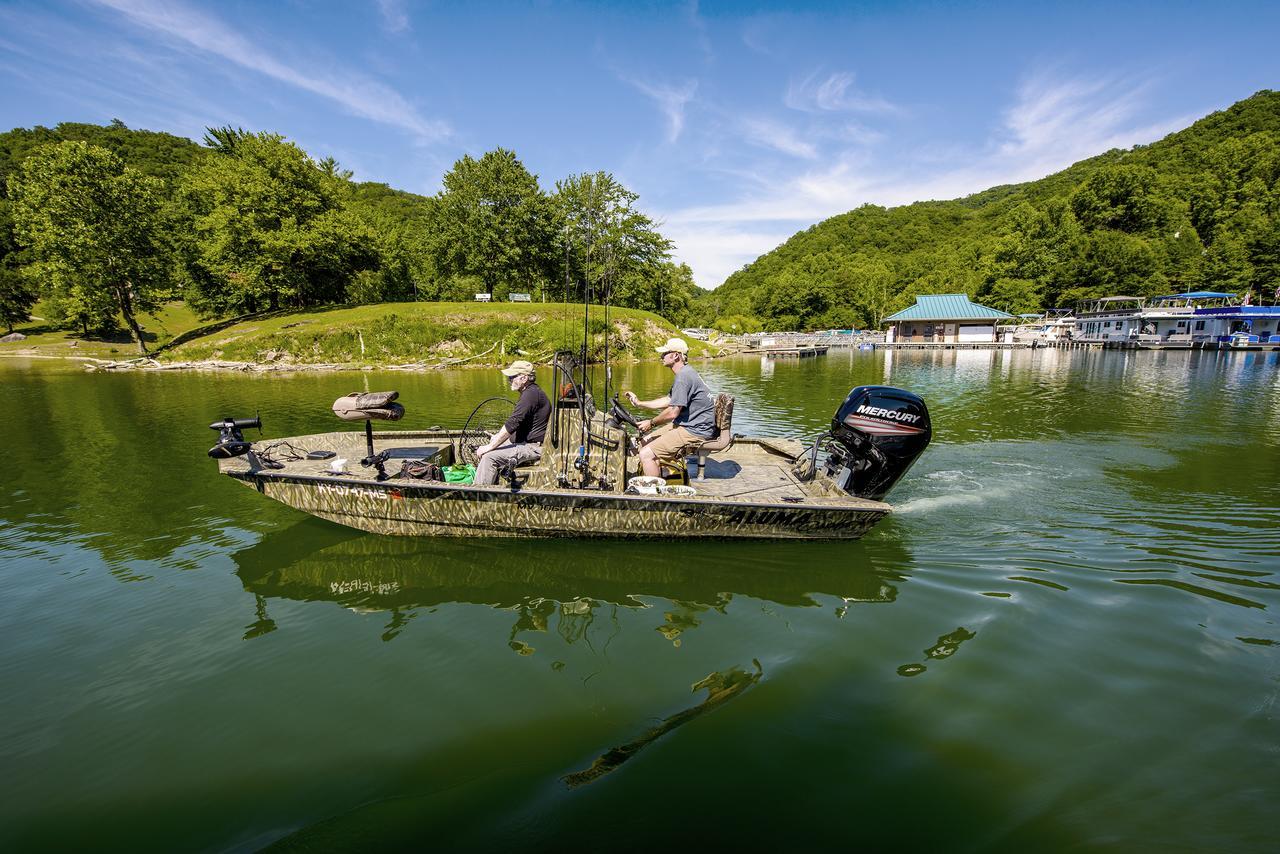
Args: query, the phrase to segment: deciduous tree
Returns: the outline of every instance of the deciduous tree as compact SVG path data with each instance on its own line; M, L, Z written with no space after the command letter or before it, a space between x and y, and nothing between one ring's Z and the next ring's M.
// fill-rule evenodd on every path
M556 191L552 198L559 248L557 260L561 266L559 276L570 282L571 298L583 297L581 288L589 288L593 301L602 301L606 296L612 304L656 311L665 308L666 297L670 294L671 270L664 268L673 244L659 233L654 222L635 207L639 196L622 185L608 172L573 174L556 184Z
M113 326L116 312L122 316L142 354L147 350L137 313L155 310L171 288L171 257L163 223L160 181L129 169L110 151L80 142L65 142L40 148L27 157L16 179L10 179L10 190L14 198L13 217L18 238L29 247L34 260L26 271L41 287L53 313L88 326Z
M326 169L312 161L301 149L276 134L216 133L211 129L216 149L188 174L182 190L194 214L192 238L187 247L186 265L192 284L189 299L206 313L219 314L341 302L354 275L379 267L376 239L367 223L343 209L343 174L333 162Z
M546 277L549 260L551 224L548 205L535 176L529 172L513 152L499 147L476 160L468 155L458 160L443 179L444 190L436 197L431 243L435 267L443 277L478 276L490 295L499 284L529 288Z

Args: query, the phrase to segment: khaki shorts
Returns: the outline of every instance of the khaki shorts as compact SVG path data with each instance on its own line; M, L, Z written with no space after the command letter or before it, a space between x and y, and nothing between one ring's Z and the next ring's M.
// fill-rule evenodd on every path
M708 440L693 435L683 427L673 427L645 444L652 449L658 461L664 463L670 463L680 459L695 451L702 444Z

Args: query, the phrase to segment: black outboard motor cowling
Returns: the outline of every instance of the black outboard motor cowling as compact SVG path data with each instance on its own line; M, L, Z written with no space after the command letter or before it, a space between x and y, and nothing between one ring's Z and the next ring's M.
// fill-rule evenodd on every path
M831 433L836 442L832 443L825 469L841 489L852 495L880 501L908 470L931 441L931 423L924 401L914 393L888 386L862 386L853 389L833 417Z

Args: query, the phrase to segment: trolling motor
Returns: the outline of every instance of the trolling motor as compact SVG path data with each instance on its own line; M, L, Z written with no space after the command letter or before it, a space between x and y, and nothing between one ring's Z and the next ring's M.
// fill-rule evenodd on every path
M216 459L229 459L246 455L252 471L257 471L265 466L252 449L252 444L244 439L242 430L248 428L262 429L260 417L249 419L234 419L228 417L209 425L210 429L219 431L219 440L208 452L208 457Z
M910 468L929 443L932 435L930 418L924 401L912 392L885 386L860 386L851 391L832 419L824 471L843 491L858 497L880 501Z

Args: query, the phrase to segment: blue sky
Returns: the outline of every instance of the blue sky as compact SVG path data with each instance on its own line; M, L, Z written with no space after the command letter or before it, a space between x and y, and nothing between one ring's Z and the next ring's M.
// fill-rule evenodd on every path
M231 125L283 133L316 157L333 156L362 179L432 195L455 159L501 146L515 150L546 190L571 172L607 170L640 195L640 207L660 221L700 285L709 287L806 226L868 202L889 205L962 196L998 184L1035 179L1110 148L1149 142L1265 88L1280 88L1280 3L890 3L453 3L382 0L244 2L240 0L0 0L0 127L121 119L131 126L200 138L206 126Z

